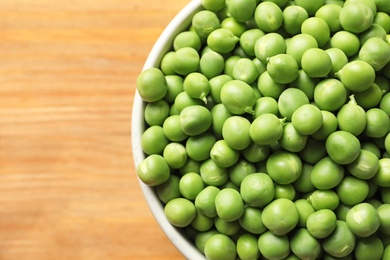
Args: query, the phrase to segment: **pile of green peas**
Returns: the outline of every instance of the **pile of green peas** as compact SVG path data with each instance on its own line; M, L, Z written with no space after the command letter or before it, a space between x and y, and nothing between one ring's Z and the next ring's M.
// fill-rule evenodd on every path
M390 4L387 0L201 0L202 10L195 13L188 29L179 33L173 40L172 47L163 57L158 68L144 69L137 79L137 90L145 104L144 115L146 128L140 139L146 157L136 168L137 175L146 184L153 187L164 206L164 213L171 224L180 229L208 259L390 259L390 30Z

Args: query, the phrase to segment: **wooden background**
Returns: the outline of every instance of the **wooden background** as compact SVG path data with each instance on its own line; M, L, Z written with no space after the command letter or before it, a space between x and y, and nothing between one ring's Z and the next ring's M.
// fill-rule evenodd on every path
M150 1L128 0L0 0L0 259L183 259L181 255L165 236L149 211L136 178L131 151L131 112L136 79L150 50L165 26L189 0L156 0Z

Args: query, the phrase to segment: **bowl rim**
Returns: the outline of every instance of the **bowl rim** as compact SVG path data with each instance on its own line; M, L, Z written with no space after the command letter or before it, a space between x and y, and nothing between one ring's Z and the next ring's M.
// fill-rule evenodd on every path
M154 188L143 183L137 175L139 183L145 199L152 214L159 225L173 245L188 259L196 260L205 259L205 257L188 239L183 236L183 231L175 227L169 222L164 213L164 209L162 203L156 195ZM163 56L167 52L171 49L174 36L188 27L195 13L203 9L201 5L201 0L192 0L175 16L163 31L155 43L143 66L142 70L154 67L158 67ZM145 155L142 151L141 141L141 137L144 130L144 116L142 112L145 106L145 103L140 96L136 88L133 103L132 110L131 127L132 151L135 168L136 169L137 165L145 159Z

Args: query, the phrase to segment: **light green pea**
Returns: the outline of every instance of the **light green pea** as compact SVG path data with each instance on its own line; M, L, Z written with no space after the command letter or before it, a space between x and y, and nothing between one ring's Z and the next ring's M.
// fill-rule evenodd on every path
M184 166L185 163L188 157L185 146L183 144L175 142L170 142L172 143L168 143L164 149L163 154L164 159L165 159L170 167L174 169L178 169Z
M208 51L201 56L200 61L200 66L199 68L201 73L207 77L209 79L219 76L223 71L225 66L225 62L223 56L220 54L216 52L212 51Z
M136 168L136 172L141 181L147 185L152 186L157 186L163 183L169 179L170 175L170 169L167 163L161 155L153 154L145 158Z

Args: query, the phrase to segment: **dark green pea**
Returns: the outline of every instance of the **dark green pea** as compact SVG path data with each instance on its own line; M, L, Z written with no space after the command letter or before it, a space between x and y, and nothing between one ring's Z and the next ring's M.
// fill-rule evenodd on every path
M181 197L181 195L179 189L179 177L175 175L171 174L168 179L168 180L159 185L155 187L158 198L165 204L171 200L175 198L177 198Z
M180 32L174 39L173 43L173 47L175 51L179 50L181 48L185 47L189 47L193 48L198 51L200 50L202 43L200 38L196 32L192 31L182 31L184 32Z
M202 161L208 159L210 156L210 152L212 148L216 141L216 138L211 133L207 132L206 132L199 135L191 136L187 139L185 147L187 153L190 158L197 161Z
M168 88L165 76L161 70L157 68L150 68L141 72L137 78L136 83L138 92L143 100L147 102L154 102L159 100L163 98L166 93Z
M340 258L345 257L352 253L356 243L356 239L354 235L347 225L345 221L337 220L335 230L327 237L322 241L322 246L325 252L332 256Z
M384 111L390 116L390 93L386 93L381 100L379 106L380 109Z
M214 12L207 10L201 10L194 15L192 19L192 26L195 32L199 35L201 39L206 39L210 33L218 28L220 28L220 21L218 17Z
M200 173L204 183L208 185L219 186L223 185L228 181L229 177L228 169L219 166L211 159L209 159L201 163L200 169Z
M147 185L152 186L157 186L163 183L169 179L170 175L170 169L167 163L164 158L160 155L156 154L153 154L146 157L136 168L137 175L141 181Z
M224 59L222 55L218 53L213 51L209 51L202 55L200 59L200 66L199 68L201 73L207 77L209 79L216 77L222 73L224 69L225 65L225 63Z

